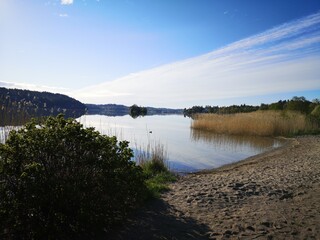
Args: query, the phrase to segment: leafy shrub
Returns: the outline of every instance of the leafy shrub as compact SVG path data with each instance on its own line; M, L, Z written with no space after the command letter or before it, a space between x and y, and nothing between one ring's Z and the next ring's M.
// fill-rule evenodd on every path
M148 177L152 177L160 173L165 172L169 172L168 168L165 163L165 162L160 160L156 158L152 158L152 159L146 161L140 166L142 167L144 172Z
M320 119L320 105L319 105L315 107L311 113L311 115L318 119L319 121Z
M128 147L128 142L118 142L116 138L102 135L92 128L86 129L79 123L71 119L65 120L61 115L56 118L50 117L42 124L38 125L33 122L28 123L23 129L11 133L6 143L0 145L0 223L1 227L0 234L0 239L53 239L96 238L108 232L112 226L124 218L128 212L137 206L143 199L146 189L144 175L141 168L131 161L132 151Z

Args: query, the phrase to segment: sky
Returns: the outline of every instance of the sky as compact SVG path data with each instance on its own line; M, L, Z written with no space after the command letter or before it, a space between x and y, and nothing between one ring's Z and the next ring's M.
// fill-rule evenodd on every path
M85 103L105 104L110 103L159 107L182 108L197 105L214 105L251 104L256 105L289 99L295 96L304 96L310 100L320 97L320 0L227 0L223 1L213 0L46 0L0 0L0 87L17 88L55 92L67 94Z

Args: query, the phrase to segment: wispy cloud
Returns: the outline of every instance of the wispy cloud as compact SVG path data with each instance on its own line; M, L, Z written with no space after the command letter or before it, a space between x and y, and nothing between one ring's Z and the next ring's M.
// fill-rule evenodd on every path
M239 41L217 50L204 55L133 74L108 82L73 92L74 96L86 102L105 103L118 103L176 107L184 107L197 104L213 104L216 100L289 92L320 89L320 11L318 13L287 23L251 37Z
M64 13L63 14L59 14L59 17L69 17L69 15Z
M73 4L73 0L61 0L60 4L61 2L61 5L69 5Z
M25 83L20 83L8 82L0 81L0 87L3 87L13 89L25 89L30 90L43 92L43 91L56 93L60 93L69 94L69 90L65 88L55 87L40 85L31 84Z

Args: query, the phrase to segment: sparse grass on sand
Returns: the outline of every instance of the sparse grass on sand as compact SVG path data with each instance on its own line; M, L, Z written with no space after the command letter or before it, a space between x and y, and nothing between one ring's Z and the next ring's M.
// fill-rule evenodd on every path
M290 136L303 133L308 133L316 131L319 131L319 123L311 120L304 114L292 111L273 111L259 111L248 113L243 113L223 115L215 114L200 114L196 115L191 127L195 129L210 131L223 134L245 135L268 136Z

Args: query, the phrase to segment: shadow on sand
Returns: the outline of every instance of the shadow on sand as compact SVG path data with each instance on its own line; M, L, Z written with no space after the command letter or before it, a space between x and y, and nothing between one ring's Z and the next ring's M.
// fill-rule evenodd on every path
M209 229L206 225L197 223L194 219L185 216L180 212L161 199L158 199L153 201L146 207L135 214L133 218L129 219L119 230L111 234L110 239L130 239L134 240L151 239L208 239L208 235Z

